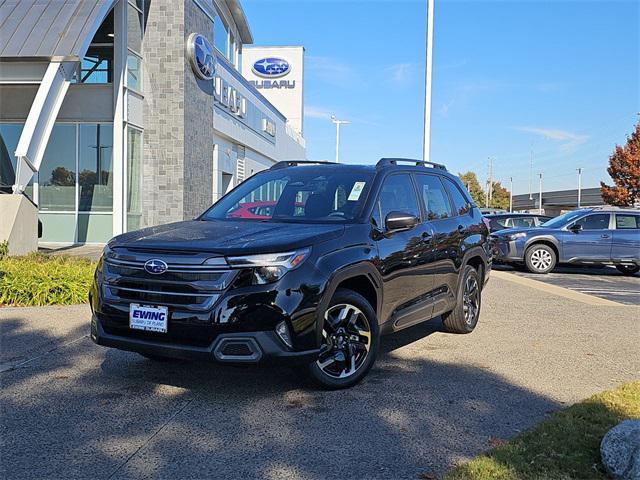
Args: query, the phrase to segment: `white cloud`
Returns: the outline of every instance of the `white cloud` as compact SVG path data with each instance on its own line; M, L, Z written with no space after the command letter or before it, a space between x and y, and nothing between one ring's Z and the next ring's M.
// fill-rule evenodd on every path
M404 87L410 85L416 77L416 73L418 72L418 65L414 63L398 63L386 67L384 71L388 80L394 85L400 87Z
M579 134L565 130L539 127L522 126L520 127L514 127L514 129L520 131L537 135L552 141L561 142L560 147L565 151L570 151L574 149L578 146L585 143L589 138L589 136Z
M349 83L353 83L358 77L356 70L350 65L334 58L321 56L305 56L305 65L306 73L315 77L327 83L339 86L344 86Z
M309 118L324 119L330 119L332 114L329 110L323 107L311 105L305 105L304 110L304 116Z

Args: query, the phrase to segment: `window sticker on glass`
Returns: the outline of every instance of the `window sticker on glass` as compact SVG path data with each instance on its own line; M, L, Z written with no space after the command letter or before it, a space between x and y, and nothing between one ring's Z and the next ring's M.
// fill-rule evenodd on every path
M359 198L366 184L366 182L355 182L349 195L348 200L349 201L355 201L359 200Z

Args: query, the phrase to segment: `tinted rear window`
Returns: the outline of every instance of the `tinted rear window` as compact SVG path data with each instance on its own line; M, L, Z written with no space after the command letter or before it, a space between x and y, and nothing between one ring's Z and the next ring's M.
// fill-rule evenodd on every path
M452 201L454 206L454 215L462 215L468 213L471 207L469 202L456 184L447 178L443 176L443 180L451 196Z
M616 214L616 228L621 230L625 229L640 229L640 215L626 215Z

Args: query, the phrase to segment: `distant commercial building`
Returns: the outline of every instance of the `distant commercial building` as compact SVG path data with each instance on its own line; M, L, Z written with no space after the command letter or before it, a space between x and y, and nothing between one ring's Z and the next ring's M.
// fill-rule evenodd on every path
M281 160L306 158L302 132L302 48L276 48L254 62L263 62L262 80L295 81L286 98L272 98L241 75L244 46L254 42L246 19L238 0L85 0L81 2L6 0L2 5L2 24L0 28L0 183L4 190L24 191L38 206L44 244L103 243L114 235L151 225L193 218L244 178ZM295 118L287 118L290 103L296 103ZM281 59L274 73L271 58Z
M542 193L542 208L545 215L556 216L565 211L573 210L578 208L578 189L573 190L551 191ZM514 211L533 211L537 212L540 208L539 195L537 192L532 194L522 194L513 196L513 207ZM605 205L600 192L600 188L588 188L580 190L580 207L592 207Z

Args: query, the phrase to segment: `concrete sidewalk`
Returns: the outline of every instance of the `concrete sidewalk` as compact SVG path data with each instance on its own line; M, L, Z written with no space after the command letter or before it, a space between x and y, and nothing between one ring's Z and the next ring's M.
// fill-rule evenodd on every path
M1 448L0 476L7 478L358 478L414 478L424 472L441 474L457 462L487 449L494 438L508 438L545 418L549 413L605 389L639 378L640 308L593 305L527 287L503 276L492 278L484 294L480 323L474 334L463 336L440 333L438 321L383 338L377 366L363 383L348 391L326 392L304 387L287 369L237 368L185 363L154 363L135 354L94 346L87 337L89 314L87 307L0 308L1 348L0 434Z

